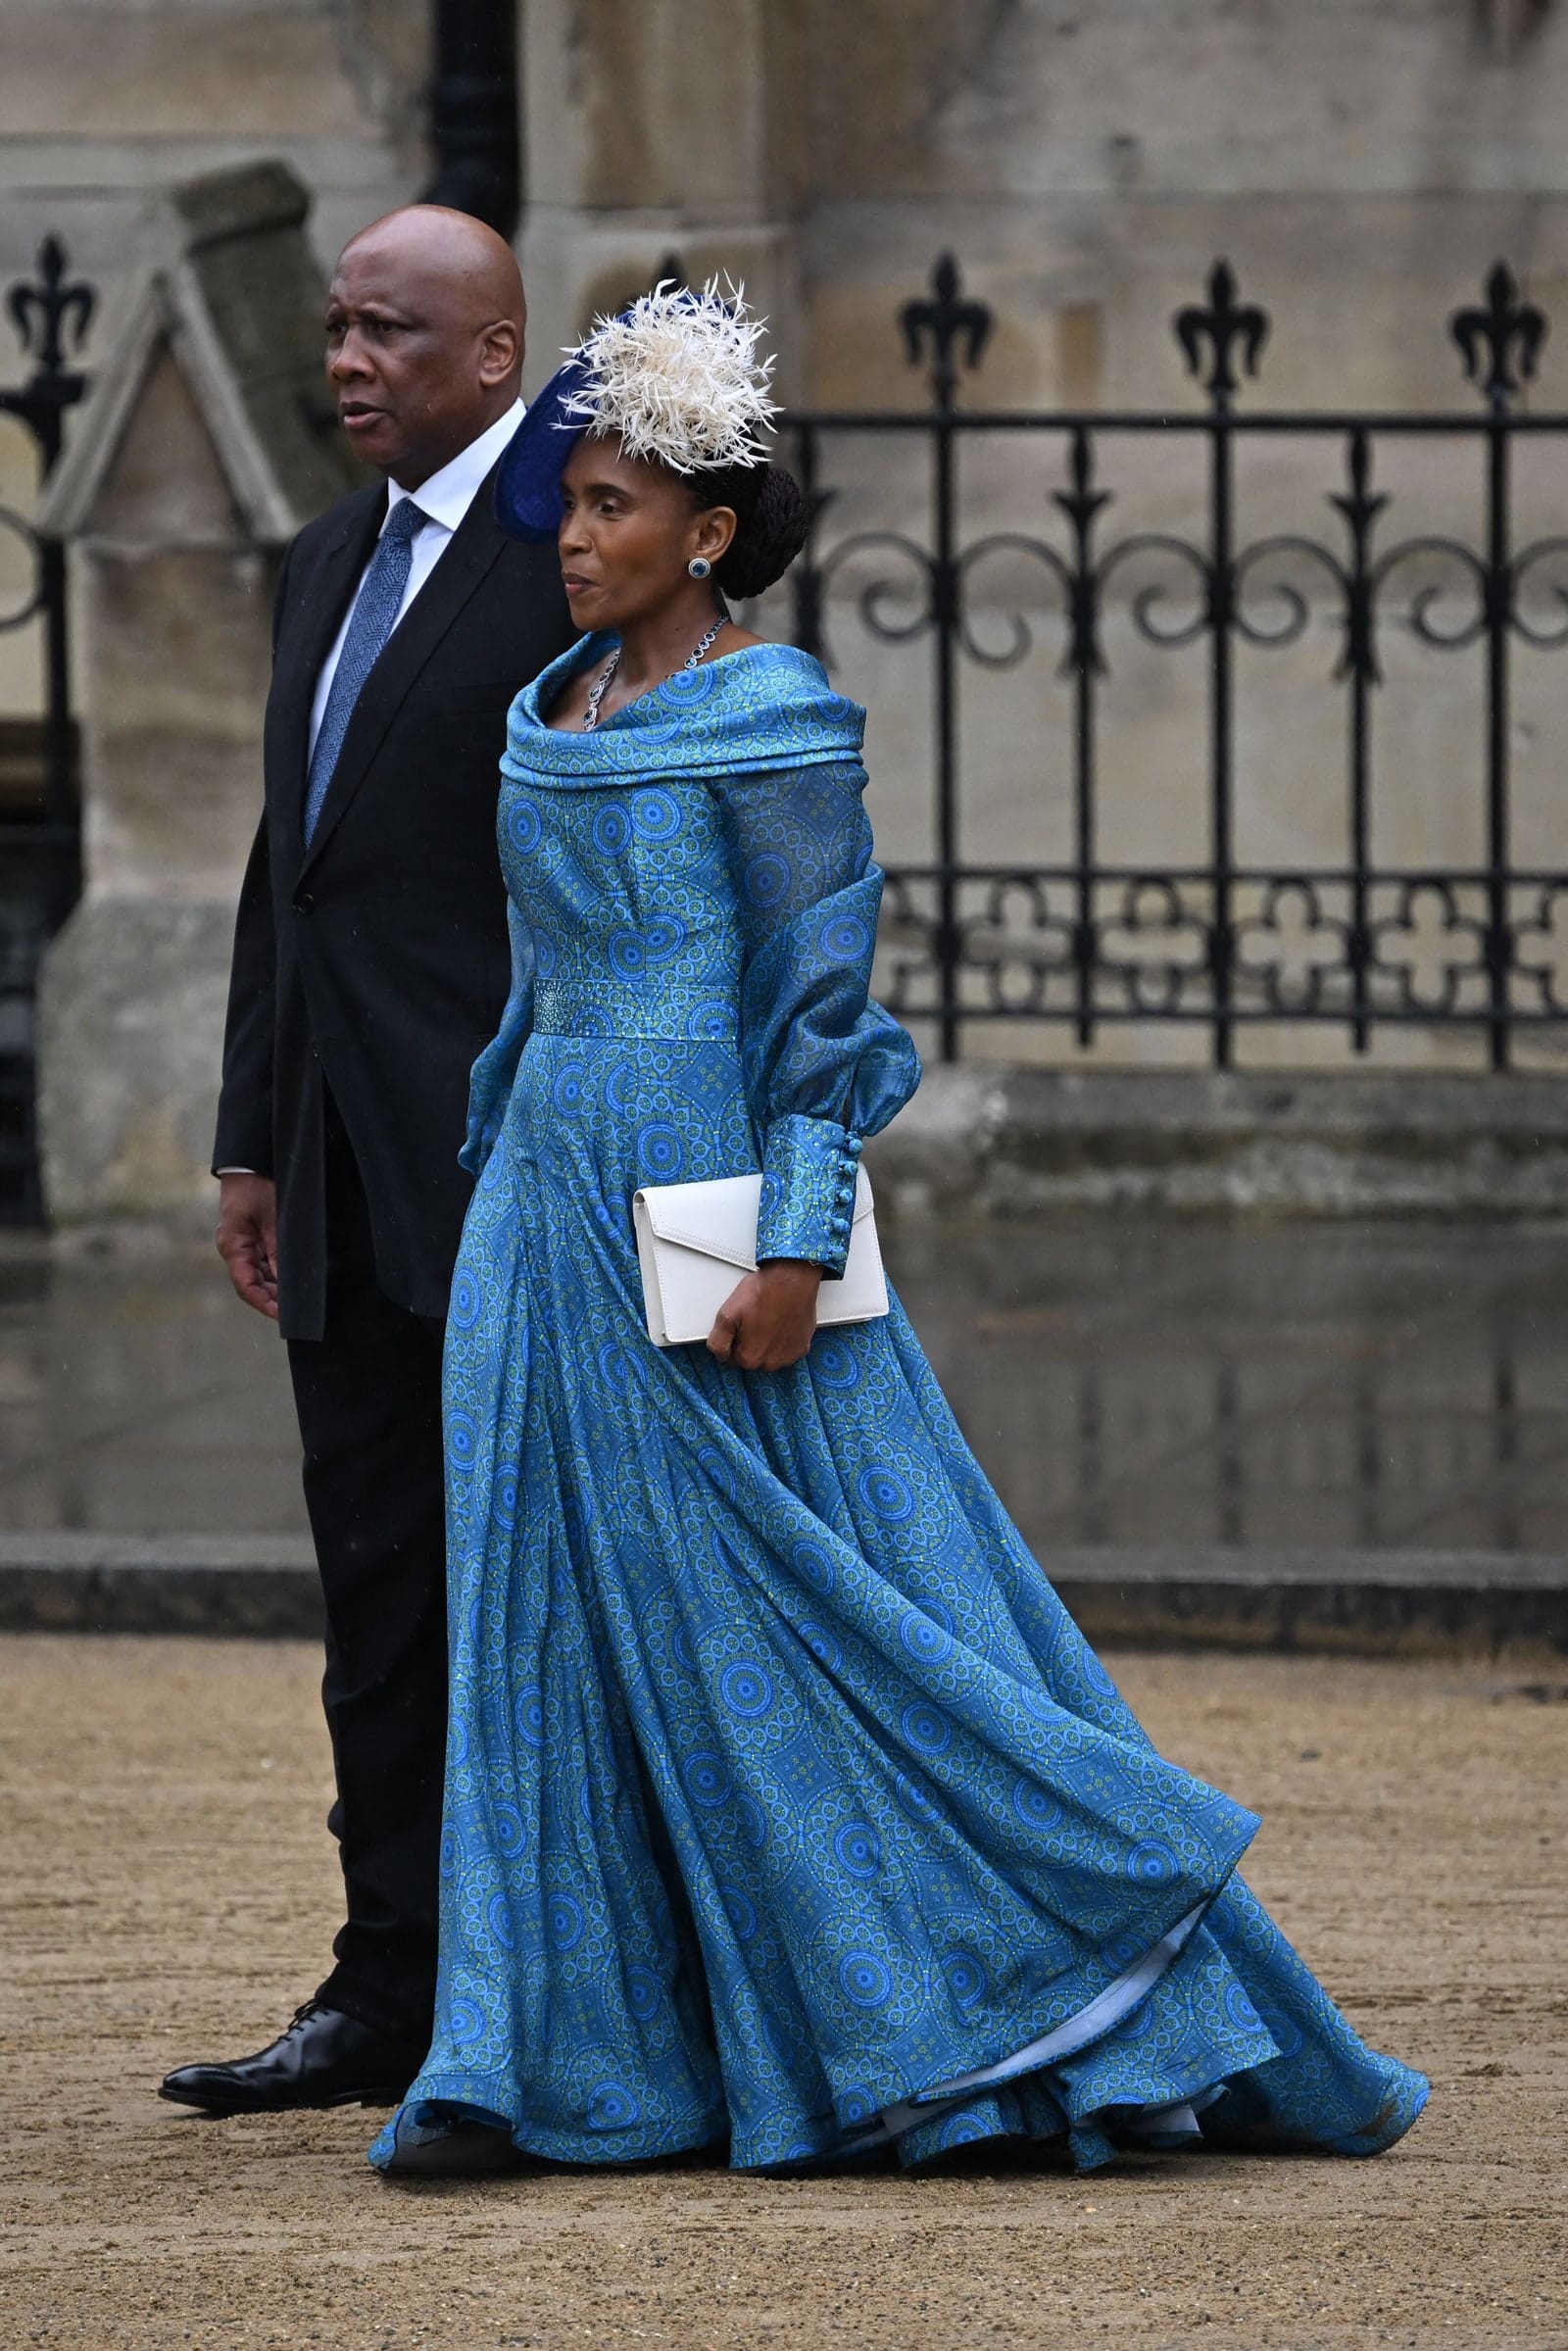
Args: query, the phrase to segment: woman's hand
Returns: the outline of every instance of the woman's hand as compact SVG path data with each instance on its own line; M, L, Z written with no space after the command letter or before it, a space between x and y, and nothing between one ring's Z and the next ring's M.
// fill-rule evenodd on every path
M815 1329L815 1301L821 1274L819 1267L802 1260L776 1258L745 1276L720 1308L706 1345L717 1359L736 1368L777 1370L794 1365L808 1353Z

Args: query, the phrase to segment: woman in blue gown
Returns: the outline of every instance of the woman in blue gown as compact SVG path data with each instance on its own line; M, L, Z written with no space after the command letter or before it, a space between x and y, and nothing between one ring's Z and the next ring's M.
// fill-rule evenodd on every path
M707 576L747 594L783 568L804 528L787 477L686 417L675 449L644 432L672 317L720 377L752 335L733 309L686 292L644 298L611 366L591 338L534 408L504 471L498 510L518 529L559 527L567 590L591 632L513 705L498 821L514 943L514 983L500 1033L476 1063L466 1160L478 1177L453 1288L447 1353L451 1698L435 2033L426 2064L371 2157L393 2174L531 2155L609 2164L713 2146L736 2167L779 2169L894 2145L906 2163L1004 2133L1062 2143L1083 2170L1133 2144L1383 2150L1410 2127L1427 2095L1422 2077L1365 2047L1235 1873L1257 1820L1155 1752L1051 1589L961 1437L896 1297L885 1318L812 1332L816 1284L843 1269L860 1141L884 1128L918 1083L913 1045L867 994L880 886L862 803L861 710L835 693L814 659L725 627ZM758 1261L710 1345L657 1348L648 1337L630 1208L637 1188L762 1170Z

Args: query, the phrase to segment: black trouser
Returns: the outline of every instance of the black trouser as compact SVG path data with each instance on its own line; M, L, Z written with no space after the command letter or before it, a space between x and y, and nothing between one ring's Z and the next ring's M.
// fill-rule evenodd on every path
M377 1289L365 1193L339 1120L327 1104L327 1305L323 1339L288 1342L288 1352L304 1453L304 1488L326 1606L326 1662L322 1688L338 1791L327 1824L338 1840L346 1889L346 1921L333 1945L337 1963L317 1997L396 2037L425 2045L431 2029L437 1939L436 1900L447 1704L447 1666L441 1372L443 1326L392 1303Z

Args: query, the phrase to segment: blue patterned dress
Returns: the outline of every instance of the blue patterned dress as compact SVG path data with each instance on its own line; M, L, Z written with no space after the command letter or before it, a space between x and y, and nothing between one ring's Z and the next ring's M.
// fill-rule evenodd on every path
M912 1043L866 994L881 882L862 807L861 713L793 648L746 648L675 677L585 735L549 730L540 713L609 640L588 639L514 702L498 828L513 915L515 982L501 1032L475 1066L466 1161L478 1175L453 1289L446 1366L452 1686L434 2044L402 2113L416 2128L458 2118L502 2122L526 2151L610 2164L713 2144L741 2168L784 2167L896 2142L909 2162L995 2133L1064 2139L1082 2169L1129 2144L1192 2141L1378 2152L1411 2125L1427 2094L1420 2076L1365 2048L1234 1873L1258 1824L1235 1802L1157 1756L1056 1598L964 1443L904 1314L819 1334L803 1363L778 1374L725 1369L701 1345L658 1351L646 1336L630 1208L637 1186L763 1170L758 1252L842 1266L860 1138L885 1126L918 1082ZM371 2153L390 2162L395 2122Z

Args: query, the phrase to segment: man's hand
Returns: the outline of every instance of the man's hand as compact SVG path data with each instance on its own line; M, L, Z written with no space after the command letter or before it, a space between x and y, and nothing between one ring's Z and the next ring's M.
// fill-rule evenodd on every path
M276 1198L273 1180L251 1174L229 1174L221 1177L220 1210L216 1241L236 1294L249 1306L274 1320L278 1318L276 1245Z
M748 1370L779 1370L793 1365L808 1353L815 1329L815 1300L822 1274L817 1266L797 1259L776 1259L746 1275L719 1310L706 1345L722 1363Z

